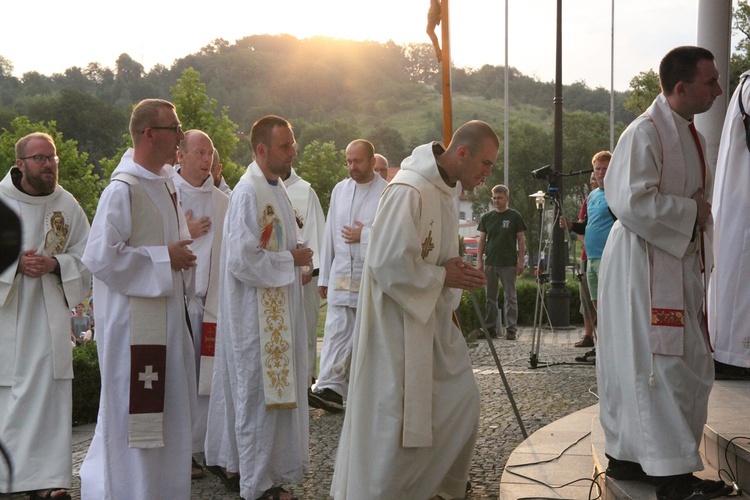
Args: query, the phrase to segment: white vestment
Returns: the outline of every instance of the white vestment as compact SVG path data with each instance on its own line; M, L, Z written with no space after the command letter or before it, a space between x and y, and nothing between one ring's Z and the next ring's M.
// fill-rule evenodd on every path
M315 390L328 388L343 396L347 394L354 323L364 261L370 239L371 231L381 194L388 184L382 177L376 174L370 183L359 184L350 178L339 182L332 191L321 252L321 268L319 286L327 286L327 313L321 357L320 372ZM348 244L341 235L344 227L356 227L356 221L363 224L359 242Z
M158 176L133 162L132 149L126 152L115 171L135 176L155 206L150 212L152 219L138 221L142 224L161 224L165 241L163 246L129 246L129 239L134 226L131 216L130 187L125 182L112 181L102 193L83 260L95 276L94 289L96 304L97 346L102 383L99 412L94 437L80 470L82 499L189 498L191 482L190 476L192 424L197 394L193 343L185 319L185 290L192 282L192 272L174 271L171 267L167 244L189 238L186 222L169 192L175 170L166 164ZM164 446L146 449L128 447L128 429L131 364L130 297L167 297L166 338L166 374L158 374L165 382L163 421Z
M22 251L36 249L38 254L55 258L59 264L59 273L54 272L35 278L17 272L17 263L8 267L0 276L0 440L9 452L14 463L13 491L39 490L54 487L70 488L72 476L71 438L72 420L71 380L73 376L70 334L70 312L83 298L90 288L90 274L81 261L90 227L85 214L72 195L59 186L51 194L44 196L30 196L16 188L12 181L14 175L21 177L17 167L13 167L0 183L0 199L18 215L22 224ZM4 465L0 467L0 492L8 492L8 470ZM44 248L47 234L60 236L51 255Z
M185 215L191 209L193 220L207 216L211 222L211 226L207 234L194 238L191 248L196 256L195 279L195 296L188 301L188 309L192 332L195 352L196 376L200 375L201 357L201 347L203 336L204 311L208 310L213 323L218 313L218 297L207 301L209 289L214 293L219 293L219 266L224 219L228 205L228 196L213 185L213 178L209 175L202 185L198 187L191 186L181 175L175 175L174 180L175 186L180 196L180 204ZM204 447L208 412L209 396L199 394L197 398L197 413L194 418L193 433L193 453L202 452ZM210 287L209 283L213 280L217 282Z
M740 98L746 114L750 109L750 83L746 79L741 96L739 85L732 98L725 119L720 145L716 171L716 179L712 202L712 210L714 218L714 241L715 263L709 289L709 329L714 350L714 359L722 363L750 369L750 294L747 290L747 284L750 277L750 254L747 250L750 239L750 223L747 215L750 210L750 197L747 192L750 181L750 153L739 105ZM742 79L750 76L749 70L743 74Z
M460 498L464 496L478 426L479 396L465 341L452 316L460 301L461 291L444 287L445 271L441 264L458 255L458 219L454 204L455 189L447 185L439 175L431 143L416 148L383 194L373 226L364 269L354 337L347 408L337 454L331 494L337 499L387 499L402 498L425 499L441 493L447 498Z
M321 299L318 290L318 277L320 257L320 246L323 238L325 223L325 217L318 197L309 182L300 178L292 168L290 176L284 183L298 219L303 226L300 231L302 239L307 242L307 246L313 250L313 276L310 282L303 286L303 295L308 343L308 377L310 381L316 377L317 337L317 326Z
M703 469L698 448L706 419L708 399L713 379L713 365L707 341L703 309L704 288L701 270L700 234L694 230L697 208L691 196L704 185L700 154L688 128L689 122L669 109L663 96L656 98L672 119L671 130L659 130L645 113L635 120L621 136L610 163L605 182L608 205L618 219L610 232L601 261L598 302L599 328L597 355L598 393L600 397L600 419L605 433L607 454L617 459L639 463L648 475L661 476L689 473ZM675 257L681 269L682 286L673 290L673 295L684 301L684 326L681 343L682 355L653 354L649 336L652 320L651 290L655 281L653 259L657 248ZM681 194L668 194L660 190L661 175L670 175L663 164L670 151L679 151L683 158L684 186ZM710 178L705 179L706 197L710 194ZM707 247L705 256L710 260L710 251Z
M307 395L307 344L302 296L300 270L296 268L290 251L298 243L294 213L282 181L270 187L277 201L275 215L281 219L286 247L276 252L261 248L260 214L256 205L256 188L243 176L232 192L225 222L221 261L221 284L214 375L209 406L208 425L205 447L206 464L221 466L241 476L241 497L251 499L257 498L275 484L300 483L309 467L309 429ZM297 408L268 411L265 404L257 293L257 289L288 286L292 341L290 356L295 370L296 398ZM257 174L262 171L254 161L248 168Z

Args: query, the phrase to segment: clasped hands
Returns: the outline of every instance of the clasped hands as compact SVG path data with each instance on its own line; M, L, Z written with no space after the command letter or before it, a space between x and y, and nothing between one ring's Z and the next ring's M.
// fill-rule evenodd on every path
M471 265L467 263L460 257L454 257L445 262L442 266L446 271L444 285L451 288L457 288L465 290L472 290L486 285L487 281L485 275Z
M56 259L41 254L37 254L37 249L31 249L22 251L19 260L17 272L30 277L40 277L45 274L52 272L57 268L58 262Z

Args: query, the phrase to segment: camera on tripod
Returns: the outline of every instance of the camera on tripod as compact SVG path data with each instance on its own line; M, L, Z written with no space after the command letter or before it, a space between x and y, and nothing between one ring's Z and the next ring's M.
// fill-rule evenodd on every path
M544 166L530 172L534 179L541 180L547 180L551 186L555 186L557 182L561 175L561 173L556 171L549 165Z

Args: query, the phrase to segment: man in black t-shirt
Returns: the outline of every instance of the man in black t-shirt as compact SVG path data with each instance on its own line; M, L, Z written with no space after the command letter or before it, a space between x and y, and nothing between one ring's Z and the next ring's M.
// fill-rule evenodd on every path
M491 338L497 338L498 296L498 280L502 285L504 292L504 324L507 340L515 340L516 336L518 310L516 294L516 276L523 272L525 248L524 232L527 228L519 212L508 207L509 195L508 187L497 184L492 190L492 200L495 210L482 215L478 228L480 235L478 243L478 269L484 272L487 279L486 325Z

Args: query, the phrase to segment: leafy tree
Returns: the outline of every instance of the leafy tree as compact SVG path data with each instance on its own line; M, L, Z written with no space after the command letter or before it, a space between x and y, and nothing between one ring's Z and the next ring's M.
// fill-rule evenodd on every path
M7 58L1 55L0 56L0 76L12 76L12 74L14 67L11 61Z
M0 167L3 177L15 162L15 143L21 138L33 132L45 132L54 138L59 159L59 183L77 199L90 220L92 219L104 184L93 172L93 167L88 161L88 154L78 152L76 140L64 140L62 133L58 132L54 121L33 123L24 115L13 120L10 130L4 129L0 135Z
M214 146L220 153L223 166L222 172L230 186L234 186L241 175L239 168L231 159L236 150L239 141L237 134L238 126L228 118L228 111L226 107L222 108L219 116L217 116L217 103L215 99L208 97L205 84L201 82L199 72L191 68L186 68L176 84L171 89L171 95L184 129L198 129L204 131L212 139Z
M115 107L87 93L70 88L64 88L58 94L47 96L36 96L26 99L26 113L31 121L54 120L59 131L66 137L76 140L80 150L88 153L96 164L100 158L113 155L122 144L122 131L127 130L129 118L123 109Z
M298 175L310 183L320 200L324 213L328 212L330 201L331 192L336 184L347 176L346 163L344 151L338 150L332 142L321 143L314 141L309 144L298 158L295 170Z
M432 84L440 80L441 65L437 60L432 45L427 43L408 43L403 50L408 64L406 68L407 73L411 81L419 83Z
M631 79L630 84L630 94L624 103L624 107L638 116L646 110L661 91L658 74L652 69L649 70L640 73Z
M401 161L408 156L410 152L406 146L404 140L399 131L392 127L383 125L376 128L369 136L369 140L374 144L376 152L383 155L388 159L390 164L395 165L400 165Z
M303 150L311 142L316 141L320 144L328 142L332 142L337 150L344 150L351 141L361 137L360 131L358 127L350 122L338 118L321 122L317 122L312 124L308 124L303 121L298 125L295 126L297 143L300 150Z

